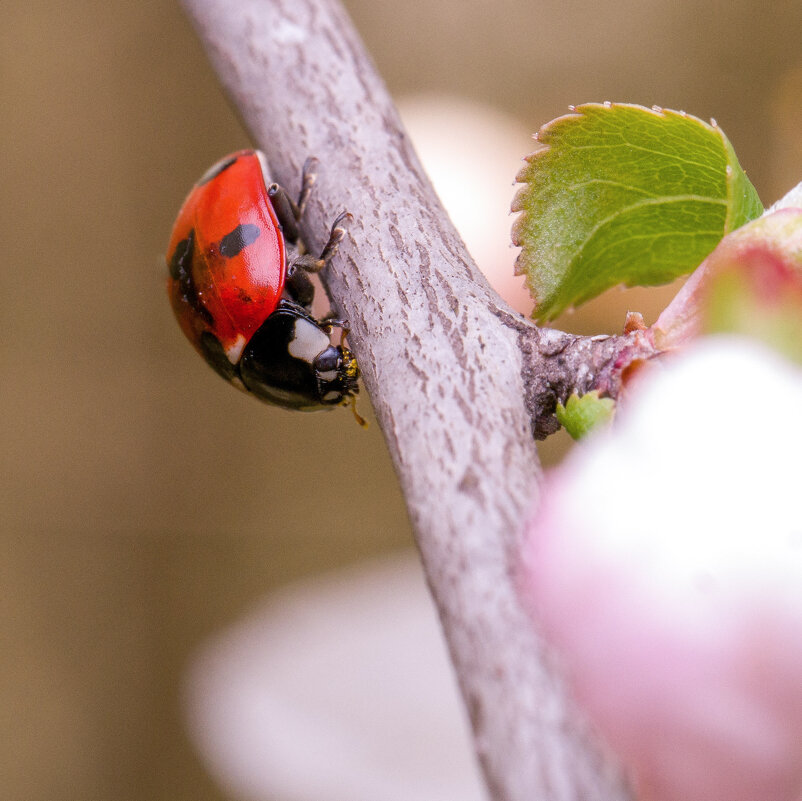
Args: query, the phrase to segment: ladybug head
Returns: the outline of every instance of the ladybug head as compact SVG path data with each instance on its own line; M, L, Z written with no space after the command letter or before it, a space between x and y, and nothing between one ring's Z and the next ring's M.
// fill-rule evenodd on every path
M346 347L332 345L328 334L320 324L301 307L292 301L282 300L277 308L254 334L244 349L239 364L239 375L245 387L263 400L288 408L304 410L311 410L340 405L358 392L359 371L354 357Z

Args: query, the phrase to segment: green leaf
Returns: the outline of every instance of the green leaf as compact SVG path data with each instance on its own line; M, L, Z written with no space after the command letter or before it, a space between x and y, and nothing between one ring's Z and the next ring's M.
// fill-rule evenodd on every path
M535 137L541 147L528 158L517 179L524 184L513 203L513 210L521 212L513 227L513 242L522 248L515 265L517 274L524 273L536 304L532 317L541 321L551 320L568 307L582 303L618 284L649 286L665 283L696 268L726 234L763 212L757 193L739 165L729 141L714 121L709 124L682 112L608 103L583 105L544 126Z
M598 391L594 390L581 396L574 393L567 400L565 406L558 402L555 414L559 422L563 426L573 439L578 440L585 436L592 430L609 422L614 415L615 403L612 398L600 398Z

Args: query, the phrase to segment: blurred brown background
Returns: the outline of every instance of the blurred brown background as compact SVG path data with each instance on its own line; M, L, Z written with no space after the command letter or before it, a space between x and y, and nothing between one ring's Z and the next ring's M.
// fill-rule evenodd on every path
M282 583L410 544L409 526L378 429L361 432L346 412L294 417L236 394L197 359L180 337L164 296L161 255L176 210L191 183L216 158L249 142L221 93L188 24L175 3L6 0L0 28L0 204L3 389L0 404L3 450L0 492L0 796L7 801L51 801L55 799L207 801L224 797L205 772L183 733L180 708L181 672L197 644ZM802 6L799 2L624 0L611 4L558 0L409 0L403 3L348 0L347 4L391 90L398 96L443 93L490 105L532 131L573 103L610 99L679 108L720 121L766 204L802 178ZM666 297L613 293L562 324L580 330L616 330L628 306L644 309L650 320ZM524 137L510 155L513 162L531 147ZM454 144L472 132L455 125Z

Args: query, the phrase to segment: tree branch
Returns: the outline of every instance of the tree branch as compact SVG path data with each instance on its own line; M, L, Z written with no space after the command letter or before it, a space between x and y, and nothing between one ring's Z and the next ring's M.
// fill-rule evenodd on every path
M646 345L629 336L595 341L535 328L506 306L489 288L444 212L413 151L389 97L348 18L335 0L183 0L220 78L279 181L295 188L304 159L312 153L320 158L319 176L304 223L304 240L314 249L324 244L328 223L344 208L355 216L326 281L334 303L352 327L349 337L403 489L412 522L474 730L476 747L491 795L497 801L593 799L612 801L630 797L617 767L606 759L575 709L519 601L514 585L522 520L535 500L540 470L532 434L546 435L556 398L564 400L572 388L615 387L622 354Z

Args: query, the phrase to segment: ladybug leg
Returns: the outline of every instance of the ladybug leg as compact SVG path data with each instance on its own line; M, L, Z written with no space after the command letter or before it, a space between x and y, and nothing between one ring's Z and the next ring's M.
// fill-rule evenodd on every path
M306 159L302 169L302 186L299 195L296 207L297 214L296 219L300 219L304 212L307 202L317 178L317 172L318 158L311 156Z
M297 223L299 218L296 213L298 208L281 185L274 183L268 187L268 195L283 233L285 240L293 244L298 242L300 234Z
M331 260L338 250L339 244L345 236L345 229L342 224L352 221L353 215L348 212L342 212L333 222L329 238L321 254L320 259L325 265Z
M340 328L342 331L342 337L346 338L350 330L348 321L338 317L332 312L330 312L318 320L319 325L325 330L330 333L333 328Z
M335 219L330 232L329 238L319 257L315 257L310 254L301 255L290 266L290 272L295 269L299 269L313 273L321 271L335 255L345 234L345 229L342 224L352 219L352 215L348 212L343 212Z
M345 212L337 217L332 226L329 238L319 258L306 254L298 255L288 266L285 287L291 298L304 307L310 307L313 299L315 290L308 274L318 272L326 266L336 253L340 242L344 236L345 231L341 224L352 217L351 213ZM339 325L339 321L333 320L329 327Z
M268 188L268 194L286 240L294 244L298 242L300 235L298 228L298 222L303 214L313 187L317 177L316 171L318 160L314 157L308 157L304 164L302 171L302 185L297 202L292 199L286 189L278 183L272 183Z
M296 267L296 261L289 266L285 283L285 289L291 298L299 304L307 309L310 307L314 298L315 288L307 272Z

